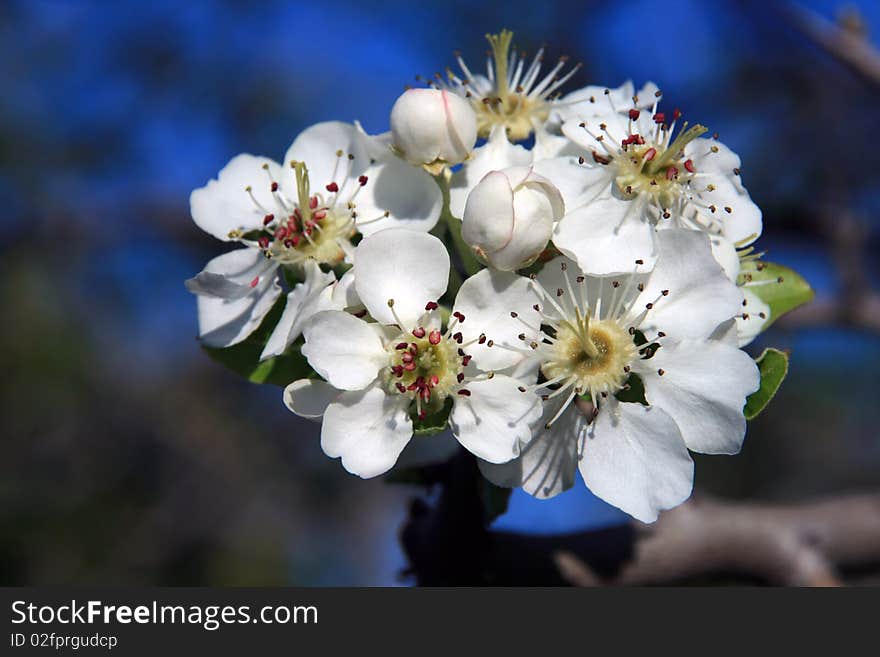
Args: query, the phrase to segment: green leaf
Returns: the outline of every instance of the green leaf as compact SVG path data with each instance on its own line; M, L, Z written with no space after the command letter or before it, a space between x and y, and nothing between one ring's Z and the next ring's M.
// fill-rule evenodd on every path
M768 305L771 311L770 317L762 329L766 330L775 321L783 315L813 299L815 293L805 279L796 272L784 266L774 263L752 260L743 263L737 282L745 287Z
M758 416L770 402L778 390L788 371L788 356L785 352L772 348L768 348L755 360L760 372L760 386L758 390L748 397L744 410L744 414L747 420L751 420Z
M500 487L481 477L481 484L480 495L484 510L486 526L490 524L497 518L507 511L510 497L513 489Z
M446 427L448 418L453 406L453 399L449 396L445 401L444 405L437 411L426 416L422 421L413 416L413 432L415 436L424 436L433 435L442 432Z
M218 348L202 345L203 350L213 359L255 383L264 383L285 386L295 380L309 376L313 373L305 358L300 353L301 340L294 343L284 354L260 362L259 358L271 333L282 314L286 300L286 295L282 295L275 303L257 329L242 342L227 348Z

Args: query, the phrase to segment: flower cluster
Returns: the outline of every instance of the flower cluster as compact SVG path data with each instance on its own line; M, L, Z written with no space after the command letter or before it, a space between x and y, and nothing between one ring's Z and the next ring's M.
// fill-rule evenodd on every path
M258 343L260 364L293 358L309 375L285 381L284 402L295 415L321 421L321 448L356 476L373 477L390 471L409 442L447 430L477 458L484 476L499 486L520 487L538 498L550 498L575 484L576 470L593 493L646 523L689 497L694 474L690 453L733 454L740 450L746 430L745 402L763 385L757 363L741 349L794 302L778 303L790 290L753 245L762 231L761 213L742 184L739 157L699 124L690 124L679 109L661 107L662 92L651 82L637 91L629 81L616 89L588 86L563 95L559 91L578 69L564 59L542 74L543 50L530 60L512 50L511 32L488 36L492 48L485 76L475 72L458 56L459 72L433 78L425 88L407 89L390 110L390 132L368 136L358 124L327 122L310 127L296 138L281 161L239 154L190 198L193 219L206 233L240 247L211 260L186 286L197 296L201 342L217 353L247 341Z

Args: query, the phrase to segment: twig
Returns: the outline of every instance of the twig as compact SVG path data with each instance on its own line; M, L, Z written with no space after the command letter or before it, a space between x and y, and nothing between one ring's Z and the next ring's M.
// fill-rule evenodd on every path
M867 41L862 34L836 24L812 11L791 3L785 12L794 26L809 39L833 57L873 84L880 84L880 52Z

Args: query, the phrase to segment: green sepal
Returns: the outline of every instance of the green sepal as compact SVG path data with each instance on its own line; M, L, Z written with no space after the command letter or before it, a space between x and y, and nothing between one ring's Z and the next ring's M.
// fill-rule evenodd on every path
M747 398L744 413L747 420L751 420L758 416L766 407L775 395L788 372L788 363L789 359L787 353L773 348L768 348L755 360L760 373L760 388Z
M782 265L756 260L748 260L743 263L737 282L759 298L770 307L770 316L761 330L765 330L778 318L813 299L815 294L805 279L793 270Z
M437 434L441 432L446 428L448 419L453 406L453 399L449 396L440 409L426 416L424 419L420 420L416 417L413 417L413 432L415 436L428 436Z

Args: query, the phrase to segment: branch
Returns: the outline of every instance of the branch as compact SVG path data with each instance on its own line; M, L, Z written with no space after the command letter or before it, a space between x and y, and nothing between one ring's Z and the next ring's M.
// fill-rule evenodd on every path
M880 493L836 497L799 505L743 504L710 499L692 500L662 515L653 526L635 522L602 530L555 536L533 536L487 530L474 510L480 508L477 471L471 458L459 456L450 463L451 470L445 474L439 500L433 507L417 499L400 536L411 565L409 571L420 585L626 585L675 584L705 576L752 583L757 581L781 585L830 586L841 584L839 571L880 565Z
M680 581L699 576L726 573L750 577L773 584L799 586L833 586L841 584L837 569L880 563L880 494L838 497L795 506L728 503L714 500L691 501L666 513L653 525L638 528L634 556L615 576L604 579L597 577L585 563L574 564L575 555L557 552L554 557L563 575L570 583L589 586L591 574L595 583L626 585L660 584Z
M880 85L880 52L867 41L861 31L854 28L836 24L805 8L792 4L785 12L793 26L811 41L866 80L874 84Z

